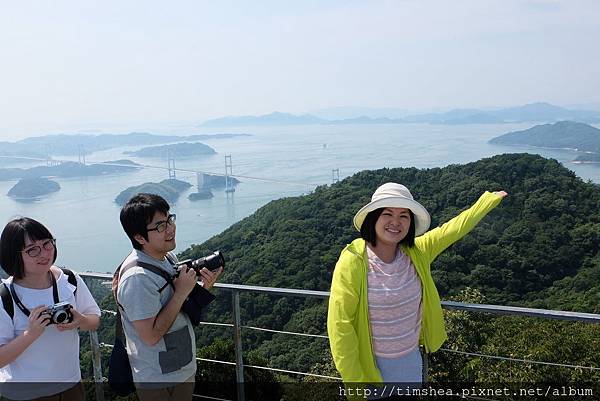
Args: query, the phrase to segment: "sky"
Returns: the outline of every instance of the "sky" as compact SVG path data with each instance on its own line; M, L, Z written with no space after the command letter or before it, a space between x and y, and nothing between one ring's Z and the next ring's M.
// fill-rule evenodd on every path
M414 111L432 111L466 107L505 107L541 101L563 106L577 106L600 109L600 1L594 0L372 0L222 1L178 0L168 1L41 1L15 2L0 0L0 140L13 140L31 135L91 131L111 132L112 128L171 123L191 124L229 115L258 115L278 111L300 114L319 109L343 106L382 107Z

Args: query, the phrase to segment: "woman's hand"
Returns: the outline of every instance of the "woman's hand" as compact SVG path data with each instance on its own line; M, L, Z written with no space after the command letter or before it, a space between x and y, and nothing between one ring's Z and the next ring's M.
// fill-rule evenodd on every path
M29 317L28 326L23 335L30 336L34 340L40 337L43 333L50 319L48 315L44 313L47 309L47 306L43 305L39 305L32 310L31 309Z
M210 271L209 269L205 268L204 268L200 270L201 280L203 283L203 287L207 290L211 289L218 278L221 274L223 270L223 267L220 267L220 268L214 271Z
M98 327L99 323L99 316L95 315L85 315L78 312L75 308L71 308L71 312L73 316L72 322L68 323L56 324L57 330L62 331L77 329L79 328L83 330L94 330Z
M501 196L503 198L507 196L508 195L506 191L495 191L494 193Z
M60 331L63 331L75 329L79 328L81 324L85 318L85 316L78 312L75 308L71 308L70 311L73 317L73 320L69 323L64 323L56 324L56 328Z

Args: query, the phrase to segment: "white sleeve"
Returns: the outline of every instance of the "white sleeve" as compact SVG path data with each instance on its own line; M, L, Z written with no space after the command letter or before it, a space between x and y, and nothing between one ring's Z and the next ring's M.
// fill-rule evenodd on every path
M0 303L0 346L6 344L15 338L14 328L14 324L11 318L5 310L1 302Z
M101 315L101 311L89 290L87 286L81 277L76 273L75 274L77 281L77 287L75 303L75 309L82 314Z

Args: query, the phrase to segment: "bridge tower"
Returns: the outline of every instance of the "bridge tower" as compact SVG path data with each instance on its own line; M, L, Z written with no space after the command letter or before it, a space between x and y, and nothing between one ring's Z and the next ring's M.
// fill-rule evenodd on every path
M203 173L198 172L196 173L197 177L197 191L199 192L203 189L205 184L204 175Z
M83 145L79 143L78 148L78 160L79 164L85 165L86 164L85 155L85 150Z
M168 155L168 165L169 179L176 179L175 160L171 152L169 150Z
M338 182L339 182L339 169L332 169L332 185Z
M230 177L233 173L232 172L232 162L231 155L225 155L225 192L229 194L235 192L235 189L233 185L232 181Z

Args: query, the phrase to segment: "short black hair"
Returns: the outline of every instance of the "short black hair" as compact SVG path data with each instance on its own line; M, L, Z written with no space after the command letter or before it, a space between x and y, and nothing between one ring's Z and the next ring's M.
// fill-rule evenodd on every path
M168 215L170 207L167 201L159 195L147 193L139 193L128 200L121 210L120 215L120 220L123 228L135 249L142 250L142 245L133 236L140 234L148 241L148 235L147 226L152 220L156 212L159 212Z
M0 236L0 264L5 272L11 276L18 279L22 279L25 275L22 255L21 251L25 248L25 239L28 238L32 241L36 241L50 239L55 239L50 232L43 224L31 218L25 217L20 217L9 221L3 230ZM55 245L54 250L54 257L52 263L56 262L57 254L57 250Z
M374 246L376 246L376 236L375 225L380 216L385 208L378 208L368 213L363 222L360 229L360 235L364 240ZM410 226L407 235L399 242L409 247L413 247L415 239L415 217L413 212L409 209L408 209L410 216Z

